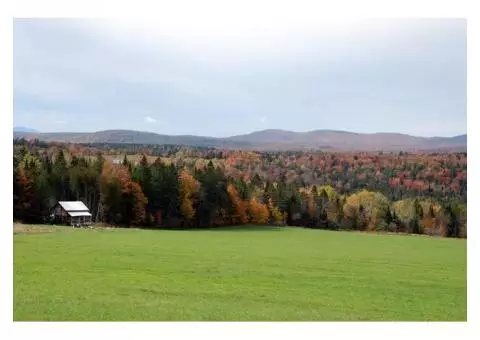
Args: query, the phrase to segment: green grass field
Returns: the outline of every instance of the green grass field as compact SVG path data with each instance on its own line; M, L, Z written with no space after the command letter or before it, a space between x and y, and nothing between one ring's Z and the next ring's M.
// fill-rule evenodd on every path
M58 228L53 232L22 232L14 234L14 320L113 320L117 321L142 320L279 320L331 321L336 320L409 320L465 321L467 316L466 241L458 239L338 232L290 228L251 227L230 229L194 231L165 231L122 229L77 230Z

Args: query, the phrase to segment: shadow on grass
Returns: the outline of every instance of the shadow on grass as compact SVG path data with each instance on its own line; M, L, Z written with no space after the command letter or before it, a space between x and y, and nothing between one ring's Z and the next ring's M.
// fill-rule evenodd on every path
M269 225L262 226L249 225L245 226L241 226L221 227L214 227L202 229L192 229L198 231L204 230L211 231L221 231L219 232L226 231L244 232L259 231L282 231L286 230L282 227L276 226L267 226Z
M249 225L245 225L241 226L230 226L214 227L180 228L147 228L153 230L175 231L196 232L208 231L211 232L244 232L267 231L285 231L284 227L278 226L271 226L263 225L265 226ZM146 227L142 229L147 229Z

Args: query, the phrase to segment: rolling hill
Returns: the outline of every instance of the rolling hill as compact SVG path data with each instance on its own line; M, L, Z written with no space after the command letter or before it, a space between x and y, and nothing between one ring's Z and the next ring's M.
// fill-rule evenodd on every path
M36 130L31 128L20 126L17 126L13 127L13 129L14 132L20 132L33 133L37 133L40 132Z
M461 135L453 137L418 137L405 134L393 133L357 133L344 131L326 130L317 130L306 132L296 132L285 130L277 130L272 129L224 138L184 135L163 135L154 133L129 130L109 130L87 133L64 132L60 133L43 133L24 131L14 131L14 138L36 138L40 140L79 143L124 143L147 144L172 144L192 146L237 149L272 150L294 150L317 149L328 151L430 151L440 150L465 151L467 146L467 135Z

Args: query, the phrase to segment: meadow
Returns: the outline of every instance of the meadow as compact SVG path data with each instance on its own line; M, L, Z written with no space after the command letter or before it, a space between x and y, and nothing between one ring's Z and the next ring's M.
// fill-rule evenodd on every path
M262 227L256 226L187 231L96 228L91 230L44 226L18 229L14 234L14 321L148 321L196 320L217 321L364 321L375 320L398 321L467 321L466 240L434 237L326 231L289 227Z

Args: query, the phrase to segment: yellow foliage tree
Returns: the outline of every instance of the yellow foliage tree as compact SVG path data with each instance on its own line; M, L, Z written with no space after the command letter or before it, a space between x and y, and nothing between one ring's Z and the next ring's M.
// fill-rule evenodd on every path
M364 190L351 195L347 198L343 207L343 211L346 218L352 223L361 222L366 225L367 230L376 230L376 227L385 216L386 211L388 207L388 199L383 195L379 193Z
M401 230L406 230L412 221L415 217L415 213L414 200L412 199L403 199L405 200L400 200L393 203L391 209L396 215L400 223Z
M326 210L328 222L329 221L336 223L338 222L339 210L341 207L340 208L338 203L337 205L337 200L336 198L333 200L329 200Z
M323 185L318 188L318 193L321 193L324 189L327 194L329 201L332 202L336 200L338 196L338 194L334 188L332 186L328 185Z
M248 211L250 219L250 222L254 224L265 224L268 222L269 216L269 211L267 205L261 203L257 201L255 197L253 196L250 200L248 206Z
M182 170L179 175L180 197L181 202L180 207L180 211L184 220L188 222L193 219L195 215L195 211L193 207L192 196L195 193L199 191L200 185L198 181L190 174L186 170Z
M275 205L272 199L270 197L268 204L268 208L269 212L274 224L279 225L280 225L284 224L285 220L285 216L281 212Z

